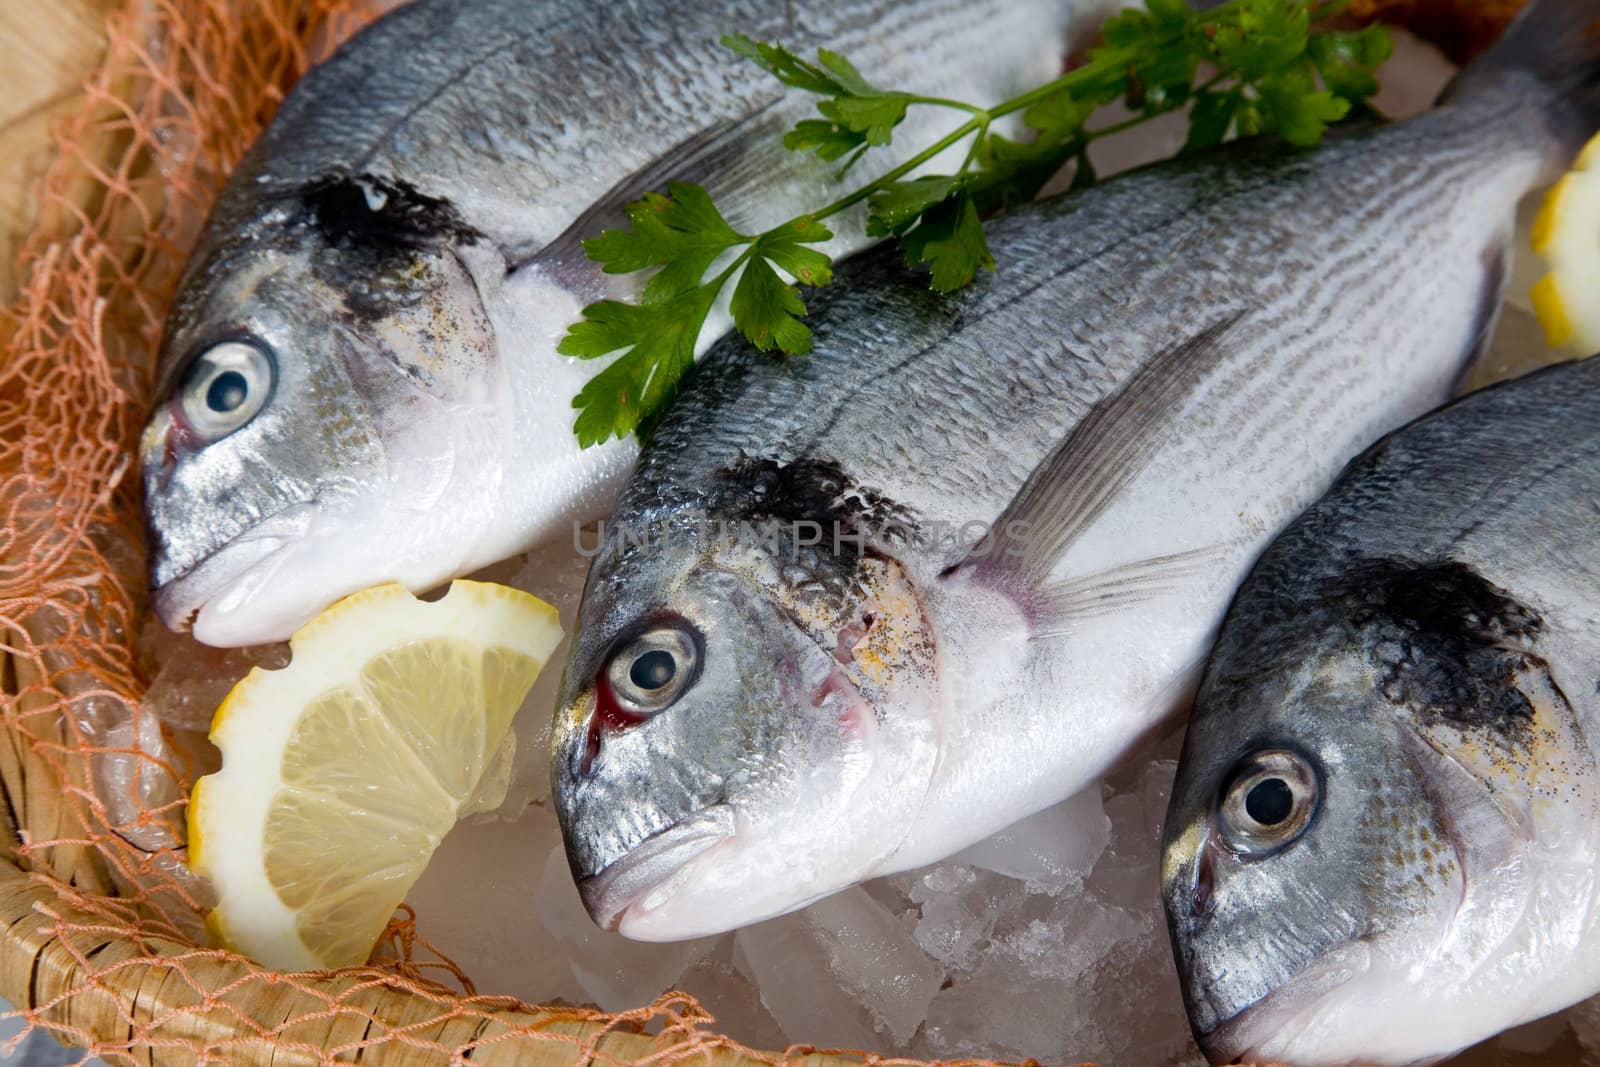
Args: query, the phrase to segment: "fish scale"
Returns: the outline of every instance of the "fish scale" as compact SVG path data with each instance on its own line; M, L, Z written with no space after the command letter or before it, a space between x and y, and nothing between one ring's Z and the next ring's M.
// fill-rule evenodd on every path
M784 362L729 341L712 350L657 429L618 499L613 531L691 531L706 515L732 532L717 538L667 537L647 546L609 537L591 568L553 732L552 778L574 872L597 921L644 940L689 937L759 920L860 880L931 863L1088 786L1183 704L1230 597L1259 550L1371 440L1444 400L1484 341L1498 309L1513 212L1520 197L1569 160L1600 116L1566 41L1576 10L1542 0L1501 48L1466 73L1439 109L1404 124L1342 132L1314 153L1267 143L1232 145L1021 210L988 228L999 271L946 298L923 291L892 249L858 256L812 304L813 352ZM868 536L868 547L808 543L807 521L871 530L852 493L902 518L909 529ZM683 658L681 675L651 696L630 689L625 665L667 639ZM978 544L916 537L970 523L989 534ZM788 500L770 498L766 471L787 470ZM648 713L613 715L617 700L647 701ZM804 552L804 577L786 575L785 560Z
M890 286L843 285L818 296L815 352L788 375L749 375L743 392L704 412L683 414L661 430L661 466L631 485L619 508L662 483L694 489L710 455L744 448L783 458L820 452L840 457L860 482L881 488L909 478L903 502L928 500L931 519L955 505L999 510L1062 432L1128 376L1138 357L1163 346L1172 316L1217 310L1212 295L1242 261L1286 265L1276 252L1294 238L1295 216L1274 227L1296 197L1270 195L1309 160L1269 152L1268 174L1254 182L1238 180L1241 160L1196 168L1193 187L1215 180L1238 185L1228 194L1174 192L1171 167L1119 180L1094 207L1067 202L995 225L1011 266L940 311L941 322L956 318L970 326L938 332L923 311L938 300L914 291L884 293ZM1438 207L1440 190L1459 188L1460 174L1447 167L1419 167L1420 177L1386 198L1348 176L1365 153L1334 144L1294 193L1326 203L1328 219L1339 219L1325 242L1300 240L1289 256L1299 286L1251 284L1249 297L1266 302L1252 318L1268 343L1239 345L1224 394L1195 404L1194 418L1289 436L1301 428L1285 424L1268 404L1297 407L1272 373L1297 362L1293 380L1306 391L1362 384L1374 390L1371 357L1357 345L1341 344L1333 355L1304 358L1322 337L1278 338L1271 333L1286 318L1326 335L1355 329L1386 334L1397 351L1434 329L1459 330L1461 310L1476 306L1477 292L1417 326L1395 325L1382 302L1389 278L1427 262L1427 249L1393 241L1349 249L1354 234L1404 225L1406 234L1441 234L1448 209ZM993 452L978 436L1017 411L1019 379L1039 389L1030 402L1048 417L1007 428L1007 474L974 470L968 458ZM1497 243L1504 218L1498 215L1452 240L1453 255L1466 262ZM1257 205L1261 219L1234 236L1214 216ZM1178 247L1206 258L1185 258L1181 270L1149 269ZM890 450L917 466L868 465ZM894 271L886 252L859 274ZM1089 302L1116 309L1085 318L1074 306ZM762 439L773 423L786 426L777 448ZM1260 454L1251 435L1241 435L1249 447L1229 460ZM758 364L762 357L744 354L728 365ZM1328 426L1346 420L1347 408L1327 415ZM1233 447L1226 434L1207 446ZM1145 288L1134 305L1133 277ZM1466 346L1446 345L1459 360ZM991 374L995 362L1016 368ZM807 419L790 414L802 403Z
M371 25L303 79L224 187L181 280L162 344L155 404L141 447L155 607L167 623L214 645L280 640L338 597L389 580L420 590L502 560L604 513L637 447L631 439L580 450L571 401L609 361L558 358L560 339L592 300L639 298L641 274L605 275L580 242L625 222L624 205L675 180L703 183L733 225L753 234L840 197L837 164L784 148L781 136L817 104L717 42L726 33L776 40L804 55L826 46L855 61L870 79L906 91L994 105L1059 74L1070 20L1110 7L1110 0L722 0L684 6L649 0L414 0ZM889 145L875 148L852 169L852 180L870 181L917 154L967 117L948 108L912 107ZM865 204L830 218L830 256L867 246ZM210 412L211 375L249 372L246 406ZM719 309L701 332L704 346L732 327ZM218 351L237 362L242 345L259 358L235 368L213 364ZM954 151L929 165L954 169ZM1016 133L1017 115L996 128Z
M234 180L223 203L254 202L273 186L295 186L331 171L421 174L433 184L450 188L471 215L484 214L507 228L489 227L494 238L537 248L555 239L571 221L568 195L546 209L539 200L574 185L601 194L619 177L646 165L663 141L776 104L770 127L779 133L812 110L811 98L788 91L750 62L730 62L717 38L732 31L805 48L820 43L864 63L869 76L888 84L936 88L926 71L968 67L976 33L998 17L993 7L940 0L897 8L876 2L811 5L800 11L775 1L667 7L647 0L588 6L512 0L411 4L382 21L333 61L311 74L243 166L252 181ZM758 229L787 217L763 192L743 187L744 169L771 157L747 150L734 158L735 168L707 178L741 194L728 209L735 221ZM487 42L465 61L422 45L433 38ZM862 174L875 174L892 165L881 154L864 160ZM915 112L904 133L914 138L931 123ZM416 67L383 61L394 54L420 55ZM462 137L461 124L484 131L479 140ZM832 169L815 162L807 168L818 180ZM1042 28L1043 23L1027 13L1015 22Z

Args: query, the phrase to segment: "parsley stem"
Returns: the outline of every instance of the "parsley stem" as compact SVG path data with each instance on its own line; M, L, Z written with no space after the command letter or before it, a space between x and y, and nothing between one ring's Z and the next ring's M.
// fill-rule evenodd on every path
M806 216L813 221L820 221L837 214L867 198L882 188L886 188L968 136L986 129L991 120L991 115L986 110L982 116L972 118L942 138L874 181Z
M1084 130L1084 136L1087 141L1092 141L1117 134L1148 122L1150 117L1143 114L1138 114L1123 121L1095 130Z
M914 95L909 95L905 98L908 104L916 104L939 107L962 111L978 117L984 117L990 115L987 109L961 101L945 98Z
M1028 108L1034 104L1127 67L1144 53L1142 47L1129 47L1113 51L1103 49L1094 59L1041 86L992 107L984 108L949 99L908 94L908 102L965 111L974 116L936 142L874 181L804 217L819 222L844 211L897 181L970 135L984 133L997 118ZM1228 0L1209 11L1195 14L1196 25L1205 26L1224 21L1237 12L1244 0ZM1118 124L1087 134L1091 140L1117 133L1145 121L1149 116L1140 115ZM1347 7L1351 0L1327 0L1312 13L1317 20ZM1202 89L1212 87L1225 77L1220 75L1205 84Z

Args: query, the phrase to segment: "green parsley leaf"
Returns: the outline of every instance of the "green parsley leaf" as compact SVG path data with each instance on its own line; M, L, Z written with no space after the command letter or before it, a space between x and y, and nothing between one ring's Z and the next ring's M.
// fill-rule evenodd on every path
M893 183L875 191L869 199L870 213L867 228L869 236L881 237L901 233L915 223L919 217L936 204L946 200L956 188L958 179L952 177L931 175Z
M1312 77L1303 69L1290 69L1265 78L1260 87L1262 108L1280 134L1292 144L1310 147L1320 142L1328 125L1343 118L1351 108L1350 102L1327 91L1316 91Z
M1381 25L1375 24L1357 33L1331 31L1318 34L1310 40L1307 51L1324 83L1331 92L1353 103L1366 100L1378 92L1378 83L1373 71L1391 56L1393 49L1392 39Z
M976 207L968 196L959 196L940 203L925 214L919 224L900 238L909 266L926 263L931 267L930 287L939 292L951 292L970 283L980 268L993 270L995 266Z
M909 98L899 94L885 94L876 96L843 97L818 103L818 111L838 125L862 136L866 144L880 146L890 144L893 128L904 120Z
M803 217L763 234L755 246L755 255L770 260L801 283L810 286L823 286L832 281L831 259L821 251L804 246L829 240L834 236L826 226L813 219Z
M578 412L573 429L582 448L599 444L614 436L621 438L641 427L641 423L667 406L685 374L693 367L697 338L721 285L709 284L658 303L635 305L607 299L584 308L584 320L571 326L556 349L563 355L592 359L622 352L609 366L589 382L572 401Z
M694 184L674 182L668 184L668 196L652 192L626 206L625 213L631 225L631 230L605 230L599 237L583 242L586 253L608 273L619 274L660 267L645 288L642 299L646 303L658 302L698 286L707 268L728 249L751 240L737 233L720 214L704 187Z
M1053 93L1034 103L1023 112L1024 123L1044 136L1040 139L1055 139L1066 133L1081 130L1097 109L1121 96L1122 92L1120 83L1109 87L1102 87L1099 93L1070 90Z
M833 75L836 82L840 87L839 93L857 96L866 96L881 95L881 90L867 82L852 62L841 54L821 47L818 51L819 62Z
M1239 93L1235 90L1221 92L1205 91L1197 94L1190 115L1190 128L1184 148L1186 153L1216 146L1225 139L1241 102Z
M830 162L838 159L853 151L864 148L867 143L864 133L847 127L836 122L820 119L807 119L801 121L791 130L784 135L783 145L791 151L815 151L820 158Z
M1280 0L1240 0L1236 22L1218 27L1212 39L1213 48L1221 63L1247 81L1255 82L1293 63L1303 55L1308 44L1310 12L1305 4L1287 4Z
M787 49L777 45L757 42L745 35L736 33L723 36L720 40L722 45L754 62L786 85L816 94L829 96L847 93L848 89L835 75L802 59Z
M746 265L732 296L730 307L737 327L744 336L761 351L769 351L775 347L788 354L801 354L810 350L812 333L798 318L806 313L806 308L796 289L783 281L766 259L754 258Z
M722 44L761 66L785 84L828 97L817 105L825 120L805 120L785 137L785 144L792 149L816 150L823 159L834 160L861 146L880 146L890 144L893 128L901 122L913 97L907 93L883 90L869 83L847 57L826 49L818 49L818 64L812 64L779 45L755 42L742 34L723 36Z
M980 167L963 182L963 190L971 197L980 216L1017 206L1034 199L1042 188L1072 159L1080 153L1083 143L1077 136L1063 140L1053 136L1041 135L1030 143L1014 141L991 132L977 148L974 159Z

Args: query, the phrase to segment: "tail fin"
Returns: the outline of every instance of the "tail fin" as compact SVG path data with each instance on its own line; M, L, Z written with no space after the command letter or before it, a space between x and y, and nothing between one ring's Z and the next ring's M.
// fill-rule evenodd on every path
M1444 92L1440 103L1455 102L1483 92L1517 93L1543 114L1570 160L1600 128L1600 0L1532 0L1495 45L1465 68Z

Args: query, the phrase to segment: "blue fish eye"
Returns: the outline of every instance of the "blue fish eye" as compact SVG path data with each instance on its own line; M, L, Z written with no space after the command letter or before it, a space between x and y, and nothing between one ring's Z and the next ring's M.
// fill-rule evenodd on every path
M183 419L195 434L207 442L219 440L248 424L264 407L272 389L277 368L265 347L249 340L229 340L217 344L199 354L185 374L176 402Z
M207 391L207 405L214 411L220 413L232 412L242 405L248 397L249 385L243 375L236 371L226 371L213 379Z
M671 706L694 682L698 664L698 642L687 625L668 623L643 631L614 650L602 670L600 679L623 711L641 718L651 716Z
M670 683L676 674L676 662L672 654L664 649L653 649L637 657L631 665L629 675L631 681L643 690L657 690Z
M1286 820L1293 810L1294 796L1292 789L1282 778L1273 777L1262 780L1252 787L1246 797L1245 808L1250 817L1263 826L1274 826Z

